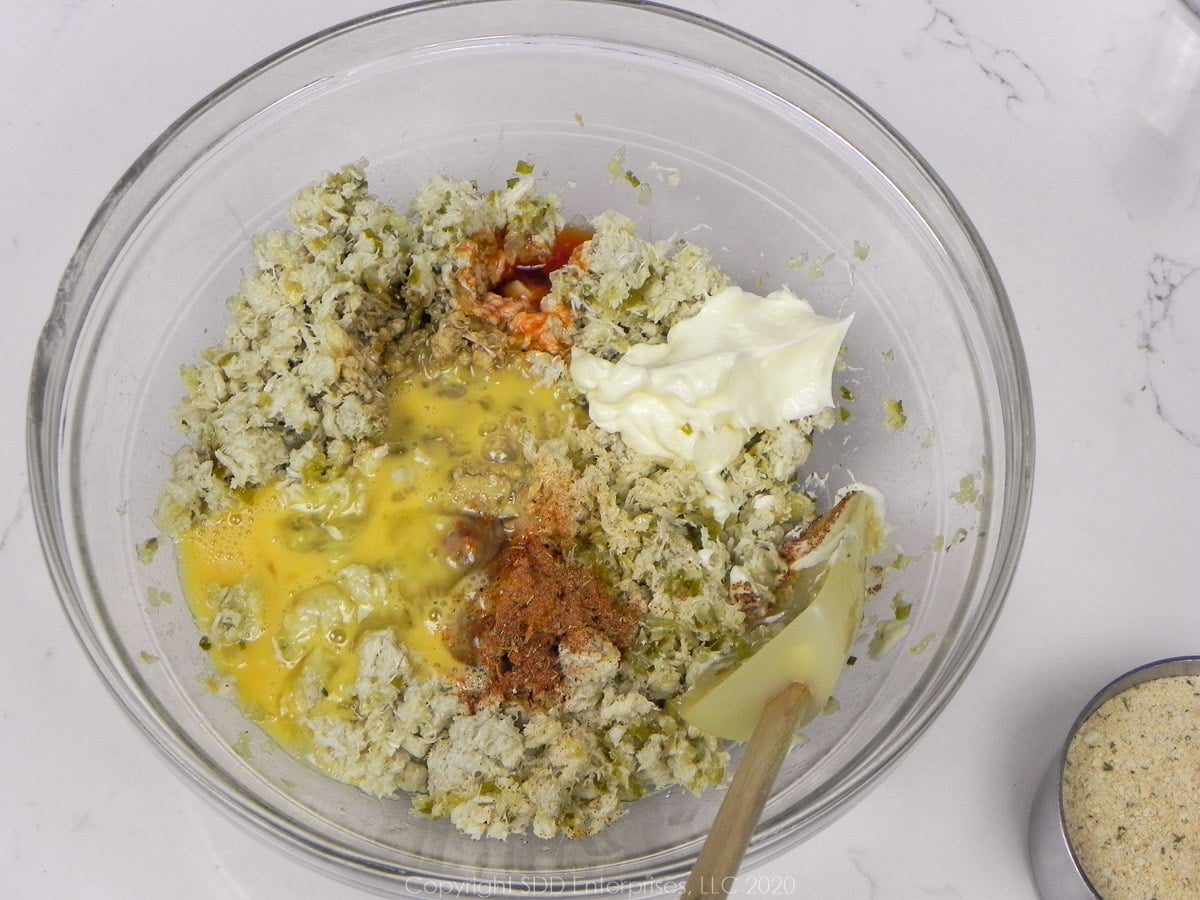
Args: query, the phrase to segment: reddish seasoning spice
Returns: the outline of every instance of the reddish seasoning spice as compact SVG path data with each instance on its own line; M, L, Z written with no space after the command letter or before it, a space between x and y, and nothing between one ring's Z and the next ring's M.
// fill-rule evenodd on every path
M572 225L568 225L559 231L548 256L542 261L531 264L513 264L501 279L501 292L511 282L518 282L523 288L529 298L540 301L551 289L551 274L569 263L577 248L590 239L594 233L590 228Z
M569 305L558 305L544 310L541 303L551 290L551 274L571 262L583 265L583 253L580 249L593 235L592 230L578 226L568 226L559 231L550 249L540 248L540 256L526 257L530 248L519 251L505 251L504 232L478 234L462 244L460 251L476 262L460 273L460 282L467 295L465 307L469 313L506 331L520 349L562 353L569 348L573 314ZM487 284L479 283L479 274L487 276Z
M559 664L560 646L578 646L598 632L623 652L630 648L637 618L629 605L614 598L598 576L568 559L561 546L545 533L519 534L498 553L489 566L492 579L482 593L479 613L470 630L474 633L474 662L488 672L491 681L484 694L544 707L562 698L563 677Z

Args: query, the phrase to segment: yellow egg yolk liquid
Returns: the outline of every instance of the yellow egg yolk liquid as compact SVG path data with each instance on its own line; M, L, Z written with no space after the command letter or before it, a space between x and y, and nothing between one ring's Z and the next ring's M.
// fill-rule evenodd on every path
M201 631L209 634L220 611L221 589L241 585L257 597L261 634L253 640L207 644L216 669L232 679L248 716L284 745L303 753L310 735L286 703L290 683L307 654L319 653L328 672L319 714L339 714L357 677L357 639L364 630L388 627L419 662L453 678L464 666L448 649L446 625L454 620L456 589L464 579L463 562L447 550L451 533L464 517L501 515L505 510L465 509L455 481L464 469L501 460L523 464L519 446L524 434L545 436L562 427L568 415L561 396L514 369L498 369L483 375L457 369L433 377L418 376L398 381L392 393L387 453L373 465L354 467L332 487L280 479L250 491L237 508L190 528L178 541L182 585ZM341 591L350 566L360 573L382 573L375 590L355 593L341 616L313 618L314 627L295 627L306 599L324 590Z

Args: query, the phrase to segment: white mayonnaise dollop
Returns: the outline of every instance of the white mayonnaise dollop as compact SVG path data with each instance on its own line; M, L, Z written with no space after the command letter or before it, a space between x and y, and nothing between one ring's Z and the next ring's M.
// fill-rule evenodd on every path
M809 303L784 288L764 297L730 286L708 297L694 316L671 327L665 343L633 345L618 361L608 361L577 348L572 350L570 372L575 383L587 396L590 418L603 430L619 433L634 450L665 460L680 460L694 465L710 492L710 505L721 520L729 513L721 471L738 455L753 429L774 427L818 413L832 405L832 372L852 317L834 319L816 315Z

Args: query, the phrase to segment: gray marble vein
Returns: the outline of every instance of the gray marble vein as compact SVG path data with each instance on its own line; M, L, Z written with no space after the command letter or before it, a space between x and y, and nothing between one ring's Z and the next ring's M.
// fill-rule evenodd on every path
M1195 334L1200 321L1200 265L1156 254L1148 265L1146 294L1138 316L1140 331L1139 346L1146 352L1146 391L1153 399L1157 415L1176 433L1194 447L1200 448L1200 368L1188 346L1187 336Z
M880 878L873 873L869 864L867 851L860 848L854 848L848 852L847 859L866 884L866 893L853 895L878 900L900 897L927 900L960 900L964 895L955 886L944 884L922 884L919 880L904 887L901 893L895 893L903 882L886 877Z
M29 492L28 484L25 484L17 499L15 509L4 524L3 528L0 532L0 553L4 552L7 548L10 538L17 529L22 528L24 522Z
M932 17L922 31L943 46L968 54L976 67L1001 89L1006 105L1042 100L1049 96L1048 88L1039 74L1013 50L999 47L966 31L952 14L931 3L930 8Z

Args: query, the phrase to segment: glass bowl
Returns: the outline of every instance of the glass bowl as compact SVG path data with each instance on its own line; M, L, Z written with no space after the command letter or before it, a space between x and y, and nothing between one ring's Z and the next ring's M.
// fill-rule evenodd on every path
M103 680L144 733L205 795L285 849L354 884L409 893L588 894L683 877L693 862L722 795L664 791L639 801L624 818L594 837L566 842L515 838L478 842L410 813L406 800L380 800L332 781L285 754L206 687L208 668L167 547L145 563L134 548L155 533L150 518L173 451L183 441L169 414L183 392L177 369L220 335L255 232L281 225L291 196L323 173L364 158L374 194L402 203L435 172L501 186L519 160L531 161L543 188L562 196L567 213L586 217L612 207L634 217L647 237L685 236L708 249L735 280L752 289L789 284L827 314L856 314L841 382L848 419L817 440L807 486L829 491L857 479L885 492L892 539L904 555L874 600L837 693L839 710L812 723L786 762L747 854L750 865L797 845L862 796L932 721L969 671L998 615L1018 557L1029 508L1033 447L1029 388L1020 344L1000 279L966 215L916 152L858 100L801 61L713 21L655 5L587 0L488 0L426 3L391 9L332 28L271 57L215 91L181 117L136 161L97 211L65 273L35 361L30 394L29 452L37 519L50 571L78 637ZM905 635L877 660L869 650L875 622L889 620L897 595L912 605Z

